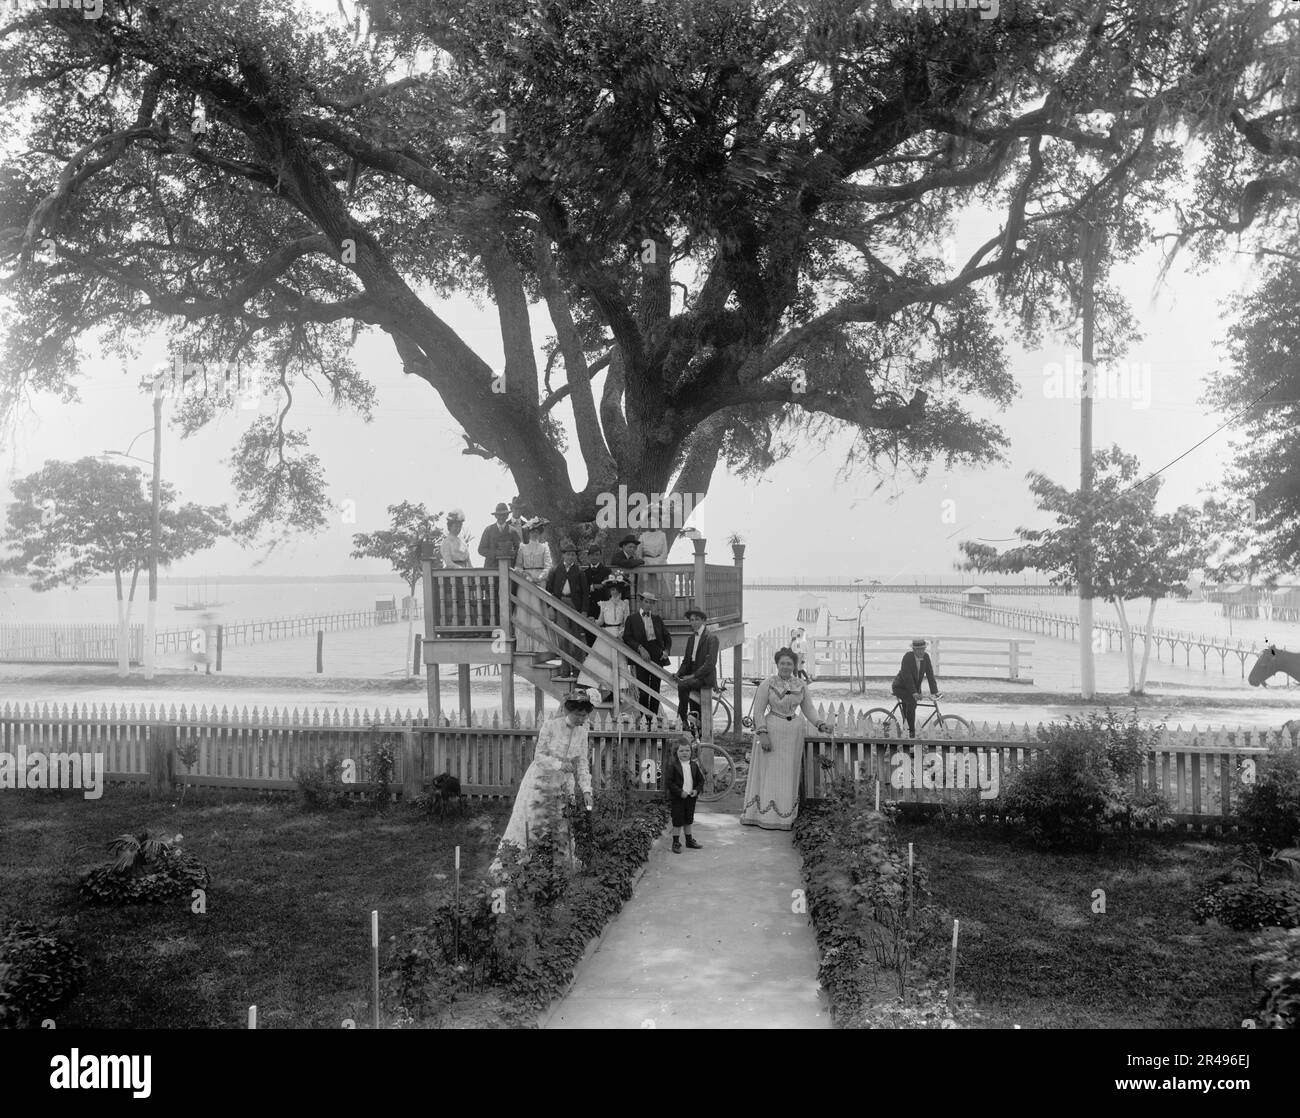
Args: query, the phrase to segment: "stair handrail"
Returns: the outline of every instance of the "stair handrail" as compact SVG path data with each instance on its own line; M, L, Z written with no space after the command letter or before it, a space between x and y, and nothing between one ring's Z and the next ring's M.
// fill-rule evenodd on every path
M527 585L529 589L537 593L548 607L555 609L558 614L579 623L587 632L595 634L598 640L603 640L616 647L617 651L629 661L659 677L661 681L671 683L673 699L669 704L681 720L676 699L677 678L641 655L620 639L612 638L589 618L573 609L516 570L509 570L511 588L511 600L517 604L516 586Z

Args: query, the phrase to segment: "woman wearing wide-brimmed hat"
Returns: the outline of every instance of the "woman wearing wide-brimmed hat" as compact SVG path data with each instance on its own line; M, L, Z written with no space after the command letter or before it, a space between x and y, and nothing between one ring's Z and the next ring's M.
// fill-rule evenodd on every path
M553 834L562 847L567 845L568 831L564 811L565 805L576 804L578 792L587 811L591 810L592 799L587 720L593 708L590 696L580 690L565 697L561 711L546 721L539 731L533 758L520 783L509 820L490 871L495 875L501 868L500 858L505 844L510 843L523 850L543 834Z
M544 628L542 599L534 588L542 585L552 564L549 547L542 535L549 522L540 516L523 522L522 540L514 566L528 579L529 585L517 587L516 595L520 604L530 607L531 612L522 609L516 612L515 624L516 650L523 652L539 653L547 650L545 644L535 635L543 632Z
M600 585L605 594L596 604L598 611L595 620L605 634L621 646L625 624L630 614L630 604L623 596L622 591L627 581L622 571L614 572ZM595 687L612 694L614 677L612 659L617 653L605 647L594 647L584 662L578 681L578 687ZM625 672L624 683L629 681Z

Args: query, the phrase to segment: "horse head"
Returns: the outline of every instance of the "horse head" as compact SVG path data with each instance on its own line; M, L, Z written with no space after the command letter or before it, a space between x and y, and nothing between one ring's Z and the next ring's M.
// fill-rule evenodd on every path
M1251 670L1248 677L1248 681L1251 686L1267 686L1266 680L1279 671L1283 670L1277 656L1277 649L1275 644L1265 642L1265 646Z

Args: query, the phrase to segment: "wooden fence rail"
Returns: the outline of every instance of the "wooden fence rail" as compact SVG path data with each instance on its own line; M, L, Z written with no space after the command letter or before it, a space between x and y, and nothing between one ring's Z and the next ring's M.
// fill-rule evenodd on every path
M0 662L117 663L119 630L116 624L0 623ZM359 629L408 619L402 610L368 610L220 622L224 647L313 635L318 631ZM184 628L159 629L155 633L155 655L181 654L195 647L196 638L205 648L218 623L211 622ZM143 660L144 625L134 622L129 628L129 661L136 665ZM423 607L415 606L415 620L423 619Z
M510 797L531 760L537 731L528 713L503 726L499 715L470 717L464 726L445 718L431 726L420 712L366 711L311 712L97 707L4 704L0 709L0 752L102 752L108 782L159 782L169 791L172 782L275 792L295 789L295 775L330 760L351 760L358 788L370 778L369 755L380 744L393 749L396 767L389 785L392 793L411 798L439 772L452 772L470 796ZM994 768L1003 783L1045 746L1029 726L980 726L968 737L949 735L914 741L891 736L884 727L836 705L820 706L817 715L835 726L833 734L808 737L804 769L805 793L816 798L825 790L822 758L860 776L881 778L882 799L939 799L958 792L946 774L984 774L986 788ZM1156 788L1169 797L1179 822L1220 821L1230 814L1246 758L1262 766L1268 745L1296 740L1281 731L1249 729L1184 730L1180 727L1161 734L1136 785ZM666 745L676 731L674 724L641 731L606 716L596 718L589 732L594 788L607 788L624 773L648 795L656 793ZM907 757L907 780L899 781L900 757ZM740 761L747 745L733 740L731 747ZM193 747L193 765L185 765L183 755ZM933 787L927 771L941 774ZM912 758L920 756L913 780ZM963 757L977 758L971 768Z
M928 650L936 671L947 677L1004 679L1032 684L1034 640L1028 639L951 636L930 636ZM853 680L864 674L869 677L888 678L897 673L902 658L916 634L885 635L872 633L865 636L860 647L856 638L847 636L808 637L809 673L813 680ZM773 657L776 651L790 644L788 627L766 631L745 642L746 673L765 676L773 672Z
M1077 643L1079 624L1078 617L1010 607L966 602L961 599L922 595L919 603L925 607L1007 627L1021 629ZM1248 646L1240 641L1232 644L1210 635L1156 629L1148 630L1135 625L1132 629L1133 640L1153 643L1157 661L1162 662L1162 651L1167 644L1172 663L1177 667L1176 653L1180 647L1185 653L1185 667L1195 668L1190 659L1192 649L1197 649L1202 657L1201 671L1211 671L1207 656L1213 653L1219 657L1221 674L1226 675L1226 664L1232 655L1238 659L1241 678L1246 679L1246 665L1258 657L1262 649L1252 642ZM1104 634L1106 651L1123 650L1124 631L1116 624L1094 622L1093 640L1099 643ZM1286 685L1290 687L1290 677L1286 676Z

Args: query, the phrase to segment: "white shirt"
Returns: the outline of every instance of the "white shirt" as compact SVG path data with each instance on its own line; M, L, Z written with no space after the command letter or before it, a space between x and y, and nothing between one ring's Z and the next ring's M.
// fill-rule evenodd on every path
M682 763L683 771L683 796L688 798L694 790L692 768L690 760Z

